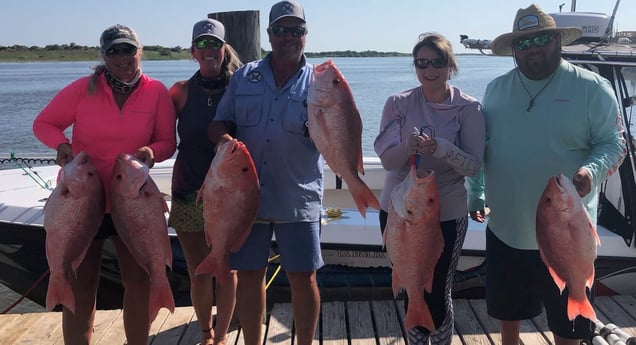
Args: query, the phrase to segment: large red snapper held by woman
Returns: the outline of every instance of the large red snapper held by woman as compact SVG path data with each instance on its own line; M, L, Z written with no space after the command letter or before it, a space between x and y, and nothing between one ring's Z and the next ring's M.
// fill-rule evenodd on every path
M595 322L596 314L586 294L586 288L591 288L594 282L596 250L600 242L596 229L589 216L573 183L565 175L561 174L549 179L539 202L536 215L536 236L541 257L548 269L561 294L567 285L569 292L567 306L567 312L569 320L574 320L579 314Z
M195 274L212 274L222 281L226 278L229 272L229 253L238 251L246 240L250 232L257 215L260 201L260 189L258 176L251 156L244 143L234 139L219 146L196 200L203 199L204 230L207 244L211 247L211 251L196 269Z
M433 332L435 328L429 308L424 298L424 291L431 292L435 267L444 249L444 242L439 217L439 198L433 170L419 171L412 165L408 176L392 191L386 226L383 235L388 257L392 264L392 288L395 297L401 288L405 289L409 298L408 307L405 319L405 326L407 330L417 326L422 326Z
M162 194L149 174L149 167L130 154L121 153L118 157L114 165L111 183L111 216L119 236L126 246L135 260L149 276L150 291L149 302L149 321L153 322L162 306L173 312L175 307L173 296L166 273L166 266L171 267L172 263L172 254L165 214L168 210L167 204Z
M62 169L60 179L56 187L46 202L44 209L44 226L46 233L46 255L50 272L49 282L46 299L46 308L51 311L56 305L61 304L75 314L75 299L69 282L76 279L79 265L84 261L87 251L98 231L103 219L105 203L103 184L93 164L85 152L80 152L67 164Z
M314 67L307 98L308 106L308 130L311 138L331 169L345 181L361 214L365 217L366 209L370 207L380 209L379 203L375 195L368 187L357 173L364 174L361 143L362 127L362 122L350 88L344 77L332 61L328 61Z

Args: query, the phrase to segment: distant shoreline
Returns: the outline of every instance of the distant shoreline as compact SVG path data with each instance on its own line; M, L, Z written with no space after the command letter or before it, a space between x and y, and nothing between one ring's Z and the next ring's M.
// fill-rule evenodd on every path
M48 45L44 47L39 47L35 46L29 47L18 45L8 46L0 46L0 63L32 62L97 61L101 61L101 53L99 47L78 46L71 43L62 45ZM178 46L173 48L158 46L144 46L143 56L143 60L149 61L164 60L192 60L189 48L183 48ZM305 55L310 58L345 57L411 57L410 53L395 52L363 51L355 51L348 50L342 51L305 52ZM457 53L454 55L482 55L477 53ZM261 48L261 57L269 52Z
M0 46L0 62L44 62L67 61L94 61L101 60L100 47L95 47L79 46L72 43L61 45L48 45L44 47L15 45L8 47L4 46ZM159 46L144 46L144 60L188 60L192 58L189 49L177 46L172 48ZM320 57L387 57L410 56L408 53L392 52L364 51L348 51L305 52L306 56L311 58ZM261 50L262 57L268 52L264 50Z

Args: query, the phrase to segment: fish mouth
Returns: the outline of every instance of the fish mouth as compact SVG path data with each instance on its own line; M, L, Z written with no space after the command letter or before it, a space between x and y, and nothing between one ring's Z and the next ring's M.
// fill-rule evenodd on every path
M561 175L554 176L553 179L558 189L562 192L566 190L566 187L563 181L563 180L565 177L564 175L560 174Z
M327 61L321 64L317 65L314 66L315 71L320 72L321 72L325 71L328 67L333 66L333 61L331 60L327 60Z
M230 151L231 153L235 153L239 150L241 146L238 142L234 142L232 146Z
M416 170L416 178L419 180L427 180L434 176L434 170L430 169L425 169L427 170Z
M73 158L75 159L78 166L81 165L89 163L89 159L88 155L84 152L83 151L79 153Z
M235 139L231 140L233 141L228 142L230 146L228 149L224 150L223 154L227 157L224 157L225 160L230 161L231 161L237 158L236 153L237 153L241 150L246 150L245 144Z

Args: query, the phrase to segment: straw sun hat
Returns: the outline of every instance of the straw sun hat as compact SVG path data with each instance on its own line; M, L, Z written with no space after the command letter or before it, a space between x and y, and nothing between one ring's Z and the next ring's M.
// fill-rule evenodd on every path
M518 10L513 23L513 29L511 33L502 34L493 40L491 44L491 49L494 55L503 55L508 56L512 55L512 50L511 46L513 41L523 36L532 35L544 31L559 32L561 35L561 44L566 45L581 37L582 33L579 28L571 27L557 27L553 18L548 14L542 11L536 4L532 4L527 8Z

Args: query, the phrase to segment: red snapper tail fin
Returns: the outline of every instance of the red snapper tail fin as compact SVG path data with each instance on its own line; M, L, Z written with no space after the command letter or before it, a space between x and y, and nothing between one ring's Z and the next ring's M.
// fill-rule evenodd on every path
M425 328L432 332L435 328L430 311L426 302L423 297L413 298L409 294L409 301L408 310L406 314L405 321L405 326L407 330L409 330L417 326L420 326Z
M580 300L575 300L568 297L567 308L568 319L572 321L576 318L576 316L580 315L592 321L596 321L597 317L593 308L593 307L587 298Z
M380 206L379 202L376 196L362 180L356 175L356 180L351 183L345 181L350 191L356 205L359 211L363 217L366 217L366 209L370 207L379 210Z
M225 282L228 276L229 268L227 262L222 261L217 259L210 253L197 267L195 271L195 275L205 274L209 274L215 277L221 284Z
M47 291L46 302L46 309L50 311L54 309L56 305L61 304L75 315L75 298L70 285L64 277L60 277L51 275Z
M155 288L151 286L148 309L149 322L150 324L154 321L157 316L159 311L162 307L166 307L172 314L175 308L175 304L173 294L166 276L165 275L157 285Z

